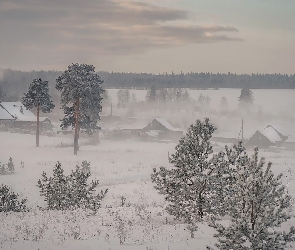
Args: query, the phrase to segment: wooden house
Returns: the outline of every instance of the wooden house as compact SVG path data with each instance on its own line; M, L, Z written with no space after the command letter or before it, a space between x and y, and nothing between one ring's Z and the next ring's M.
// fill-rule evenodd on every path
M0 123L5 126L8 127L18 128L26 130L34 130L36 129L37 117L29 110L27 110L21 102L1 102L0 105ZM52 129L52 125L50 119L47 117L39 117L40 125L40 130L50 130Z
M150 136L159 140L170 140L176 142L178 142L181 137L183 137L183 130L178 128L174 128L170 123L163 118L155 118L142 129L143 133L144 133L148 136Z

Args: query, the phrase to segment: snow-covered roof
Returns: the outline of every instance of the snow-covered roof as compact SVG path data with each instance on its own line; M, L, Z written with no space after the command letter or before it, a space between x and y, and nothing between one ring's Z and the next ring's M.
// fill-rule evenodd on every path
M31 117L29 116L35 117L35 116L31 111L26 109L24 105L20 102L2 102L1 104L8 113L14 117L18 119L20 119L23 117Z
M14 119L1 105L0 103L0 120L14 120Z
M32 121L32 122L37 120L36 116L29 110L26 109L24 105L20 102L19 101L17 102L1 102L2 109L7 112L8 116L13 117L9 119L16 119L16 121ZM49 118L46 117L39 117L39 120L42 122Z
M260 131L259 132L269 139L272 143L281 142L283 141L280 135L277 130L273 128L273 127L269 125L270 126L268 126L262 130Z
M182 131L183 133L183 130L178 128L174 128L170 123L163 118L155 118L155 120L156 120L165 127L169 130L172 131Z

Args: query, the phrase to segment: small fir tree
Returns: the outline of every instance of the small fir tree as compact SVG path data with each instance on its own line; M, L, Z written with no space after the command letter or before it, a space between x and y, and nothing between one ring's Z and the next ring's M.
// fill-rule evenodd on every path
M53 170L53 176L51 177L47 177L47 175L44 171L42 174L42 179L39 179L38 182L37 186L41 189L40 192L41 196L42 196L46 197L44 199L47 203L47 209L52 210L58 210L67 209L69 205L70 196L69 189L68 177L64 175L64 171L61 166L61 162L58 162L55 166Z
M162 166L158 172L155 168L151 178L156 185L155 187L159 193L165 195L165 198L169 203L166 209L168 213L172 215L177 219L181 219L190 224L190 228L193 236L193 232L197 228L196 223L203 220L204 216L217 211L218 206L213 198L216 192L213 192L213 187L218 181L218 174L215 173L215 169L218 162L222 162L216 157L210 159L209 155L213 153L210 143L210 139L216 128L210 122L207 117L204 122L197 120L195 124L191 125L188 130L186 136L181 139L176 147L176 152L170 157L169 162L175 166L170 170ZM220 169L223 168L221 164Z
M96 212L100 207L101 200L106 196L107 190L103 191L102 191L97 195L95 195L95 189L98 185L99 183L97 180L93 181L89 184L87 183L88 179L91 175L90 171L88 172L83 171L83 166L85 170L85 165L88 169L90 164L91 163L84 161L82 163L82 169L78 166L77 165L75 171L72 171L71 175L69 176L69 180L70 190L72 190L72 197L71 202L73 207L86 208L90 209Z
M102 191L95 196L95 189L99 183L97 181L93 181L88 185L88 179L91 175L90 172L86 173L77 165L76 168L69 176L64 175L64 171L59 162L55 165L53 172L53 177L48 178L46 173L43 171L42 178L38 182L38 187L40 188L40 192L41 196L44 196L47 203L47 209L52 210L61 210L81 208L87 208L93 210L95 213L100 207L101 201L105 196L108 190ZM84 160L84 166L85 163L90 164Z
M18 212L27 211L27 208L25 204L27 201L26 199L18 200L19 195L12 192L8 186L2 184L0 187L0 212Z
M265 158L258 159L258 150L256 147L254 155L251 159L243 149L234 153L233 161L234 169L232 176L233 181L229 189L225 191L224 206L230 219L230 226L225 226L213 220L211 225L218 231L214 236L218 239L217 248L225 250L232 249L256 250L265 249L287 249L288 243L295 240L295 228L291 227L289 232L280 231L279 229L283 223L291 218L291 198L286 192L286 188L281 182L282 174L275 177L271 170L271 162L265 166ZM207 249L214 249L209 247Z
M90 173L91 171L90 166L90 162L84 161L82 161L81 168L82 172L86 174L86 173Z
M79 148L78 146L79 132L81 131L91 135L100 128L96 125L100 118L99 114L102 110L102 95L104 91L102 87L103 82L100 77L95 71L95 67L92 65L74 63L68 66L68 68L56 81L56 89L61 92L61 105L65 115L63 119L62 118L61 128L65 129L70 126L75 129L74 142L74 153L76 156Z
M0 161L0 175L4 175L7 174L7 171L4 163L3 165Z
M39 147L39 118L40 108L42 112L47 113L51 112L55 105L54 105L50 95L49 94L48 81L45 81L40 78L37 79L34 79L30 85L29 88L28 92L24 94L24 97L22 98L22 102L25 107L30 110L35 107L36 107L37 111L37 119L36 138L36 147Z
M7 165L7 170L12 173L15 171L14 164L12 158L10 157L8 162Z

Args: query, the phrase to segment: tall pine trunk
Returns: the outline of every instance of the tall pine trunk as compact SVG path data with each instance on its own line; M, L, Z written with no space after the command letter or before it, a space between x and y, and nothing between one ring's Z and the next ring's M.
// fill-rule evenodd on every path
M79 98L78 96L76 100L75 115L75 127L74 144L74 155L77 155L78 149L79 145L78 147L79 131Z
M40 113L39 109L40 111L39 99L37 102L37 121L36 136L36 147L39 147L39 111Z

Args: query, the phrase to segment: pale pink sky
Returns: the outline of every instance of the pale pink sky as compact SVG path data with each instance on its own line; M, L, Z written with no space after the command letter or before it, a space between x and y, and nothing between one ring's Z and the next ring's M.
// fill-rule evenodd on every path
M201 72L270 73L283 73L294 74L295 56L295 17L294 13L295 1L291 0L280 1L276 0L184 0L180 1L174 0L67 0L21 0L0 0L0 7L0 68L8 68L24 70L47 70L51 69L64 70L70 64L74 62L95 64L97 70L128 72L149 72L154 73L173 72Z

